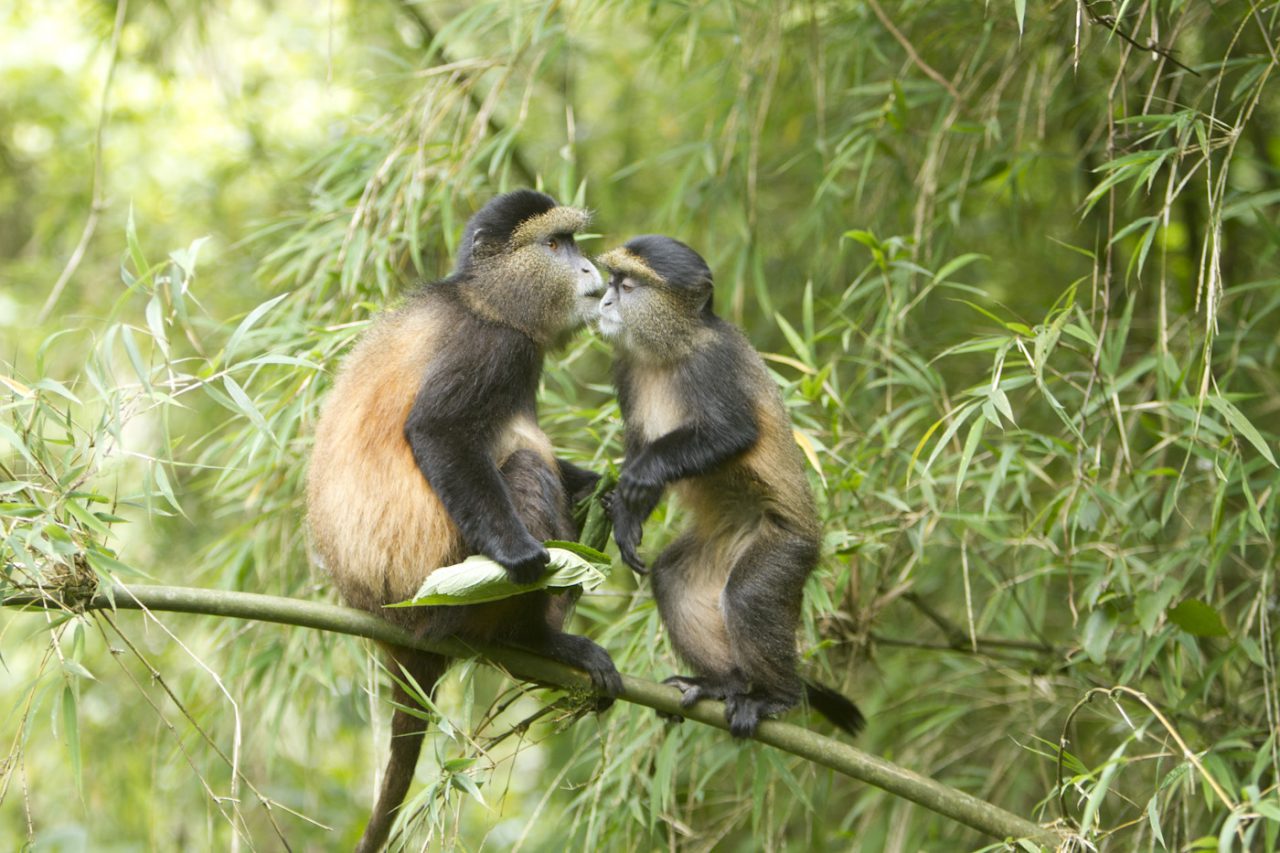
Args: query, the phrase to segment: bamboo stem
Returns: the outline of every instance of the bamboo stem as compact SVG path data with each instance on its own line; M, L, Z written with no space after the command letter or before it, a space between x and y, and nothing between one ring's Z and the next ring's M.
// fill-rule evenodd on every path
M591 689L587 674L529 652L507 646L466 643L455 638L423 641L371 614L325 603L251 593L183 587L119 584L98 592L80 606L87 610L129 609L191 613L278 623L348 634L454 657L478 657L521 678L576 689ZM1054 848L1063 840L1057 833L990 803L840 742L792 724L767 720L760 725L754 739L916 803L932 811L998 839L1026 839ZM625 675L620 699L726 730L723 703L703 700L690 708L681 708L677 689ZM65 607L60 601L35 591L7 596L0 602L5 607Z

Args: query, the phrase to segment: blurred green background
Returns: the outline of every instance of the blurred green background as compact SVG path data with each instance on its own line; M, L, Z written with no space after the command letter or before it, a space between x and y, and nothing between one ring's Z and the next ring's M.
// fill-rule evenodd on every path
M237 2L49 0L0 6L0 585L75 588L89 576L333 599L326 578L308 564L300 490L316 409L343 348L410 284L447 274L464 219L495 192L532 184L596 211L594 253L646 232L675 234L705 254L716 275L718 310L745 328L783 387L825 516L826 549L808 591L802 643L807 671L855 697L871 720L858 746L1108 850L1273 849L1280 829L1276 558L1280 376L1280 104L1276 84L1280 4L1258 0L827 2ZM388 690L366 643L295 628L175 615L46 616L0 610L0 840L50 850L347 849L364 825L385 749ZM691 723L670 729L634 705L579 719L565 698L464 663L443 682L404 837L410 849L979 850L991 840L919 808L786 755ZM540 416L559 449L598 470L621 461L607 347L585 335L547 363ZM625 672L657 679L678 671L645 585L621 570L579 604L574 628L604 643ZM669 503L647 526L650 552L680 526L680 508Z

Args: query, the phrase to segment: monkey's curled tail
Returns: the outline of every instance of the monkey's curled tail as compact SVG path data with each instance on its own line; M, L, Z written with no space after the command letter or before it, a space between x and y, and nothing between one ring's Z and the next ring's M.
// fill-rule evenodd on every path
M857 735L865 725L865 717L853 702L834 690L814 682L805 681L804 685L808 705L820 713L833 724L851 735Z

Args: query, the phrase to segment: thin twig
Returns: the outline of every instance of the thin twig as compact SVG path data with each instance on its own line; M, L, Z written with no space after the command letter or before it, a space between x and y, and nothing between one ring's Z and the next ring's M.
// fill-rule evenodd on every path
M916 51L912 45L901 32L897 29L876 0L867 0L868 4L878 19L905 51L910 61L929 77L943 87L956 101L960 101L960 94L953 84L939 72L927 63Z
M1117 685L1109 688L1101 687L1091 689L1079 700L1066 717L1059 739L1057 761L1057 783L1060 813L1064 819L1071 819L1067 808L1063 780L1063 758L1068 742L1068 730L1077 713L1096 696L1105 695L1115 703L1123 716L1124 712L1116 698L1121 695L1132 698L1145 706L1177 744L1184 758L1192 765L1229 811L1234 811L1238 806L1207 770L1199 758L1189 747L1172 723L1144 693L1123 685ZM1126 720L1132 728L1136 729L1126 716ZM1239 827L1237 832L1242 832L1243 828Z
M1177 60L1174 56L1172 49L1161 47L1153 41L1145 43L1139 42L1128 33L1120 29L1119 22L1114 16L1095 13L1091 4L1081 0L1080 4L1091 23L1105 27L1128 44L1142 51L1148 51L1161 57L1178 67L1198 77L1201 76L1198 72Z
M98 222L101 210L105 207L103 184L103 142L109 102L109 94L117 63L119 42L126 15L128 0L118 0L109 53L108 67L103 86L94 146L94 159L90 211L80 238L68 261L50 292L36 319L36 324L41 325L48 319L67 284L81 263Z

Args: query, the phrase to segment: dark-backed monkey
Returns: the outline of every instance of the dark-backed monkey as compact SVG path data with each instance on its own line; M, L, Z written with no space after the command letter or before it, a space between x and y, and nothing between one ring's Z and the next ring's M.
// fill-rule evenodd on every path
M644 522L670 484L692 517L692 525L653 561L651 576L654 597L676 651L697 673L667 680L682 690L686 707L701 698L724 699L730 731L739 738L753 734L761 719L797 705L802 695L832 722L853 734L864 724L856 705L831 689L802 681L797 672L796 635L804 585L819 557L821 531L817 511L781 398L760 357L739 330L712 313L713 275L702 257L677 239L651 235L638 237L598 259L610 274L598 321L601 332L616 344L615 379L625 426L626 459L610 506L616 540L625 562L642 574L645 567L636 552Z
M402 307L380 316L342 363L317 425L307 487L308 519L314 552L347 603L381 615L423 636L453 635L517 644L586 671L597 688L610 697L621 691L621 680L608 653L589 639L560 631L570 604L565 596L539 591L488 604L387 610L382 606L411 598L431 571L479 552L501 564L515 582L530 582L543 573L549 558L544 539L575 539L569 500L593 487L595 476L558 459L536 420L536 393L544 354L594 315L602 287L599 273L580 253L573 236L586 225L589 215L538 192L522 190L495 197L467 222L453 275L411 293ZM374 810L357 850L381 849L411 781L423 738L423 722L398 708L393 711L390 758ZM448 665L445 658L393 647L389 651L393 676L406 672L425 690L431 690ZM398 683L393 694L397 705L414 705Z

